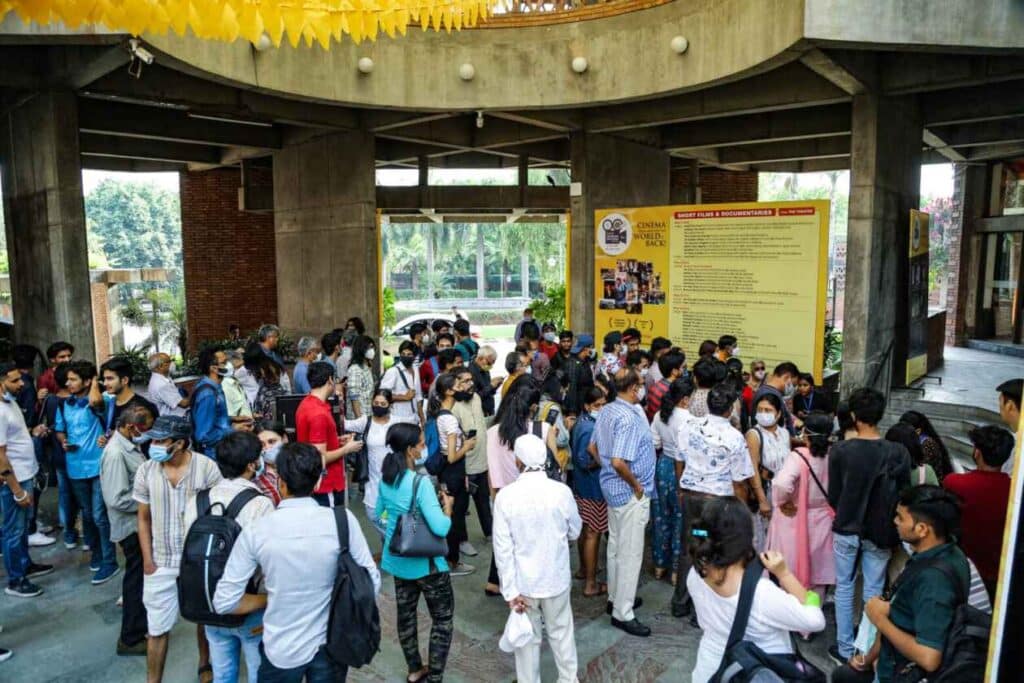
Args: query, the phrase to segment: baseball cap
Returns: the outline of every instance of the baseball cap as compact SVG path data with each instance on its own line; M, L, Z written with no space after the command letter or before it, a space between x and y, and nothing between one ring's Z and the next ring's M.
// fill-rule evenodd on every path
M583 333L577 338L571 350L571 353L577 354L585 348L594 346L594 340L592 335Z
M154 422L151 429L143 433L144 440L157 440L170 439L175 440L188 439L191 435L191 427L188 421L183 417L167 415L158 417Z
M604 338L604 343L606 346L615 345L622 343L622 334L617 331L613 331L606 334Z

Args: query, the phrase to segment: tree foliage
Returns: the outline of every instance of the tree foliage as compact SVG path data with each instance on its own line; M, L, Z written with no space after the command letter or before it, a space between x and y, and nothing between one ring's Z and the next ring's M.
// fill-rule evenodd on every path
M108 178L102 181L85 199L85 204L90 242L98 246L112 268L167 268L173 282L181 279L182 251L179 195L150 183L125 182Z

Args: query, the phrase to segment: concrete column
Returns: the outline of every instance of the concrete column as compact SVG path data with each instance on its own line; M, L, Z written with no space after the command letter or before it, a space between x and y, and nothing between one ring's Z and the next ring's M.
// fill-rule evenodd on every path
M975 336L981 292L984 282L983 264L984 234L978 232L977 220L985 216L988 200L988 180L990 176L990 166L986 164L980 165L958 164L955 169L953 219L956 238L950 246L950 265L955 264L956 271L952 273L947 311L947 340L956 345L964 345L969 338Z
M306 142L289 146L274 154L274 187L277 288L280 325L290 333L319 335L332 328L342 326L346 317L362 317L371 336L378 334L378 293L380 270L376 225L374 135L366 131L328 134Z
M853 96L851 170L846 272L842 385L844 395L858 387L871 386L887 393L890 387L904 384L908 336L908 285L909 211L919 207L922 125L917 102L912 98L888 98L870 94Z
M15 334L17 341L44 349L55 340L67 340L76 347L76 358L95 359L87 242L78 137L77 102L72 91L41 91L0 117L0 160Z
M669 203L670 156L662 150L608 135L585 133L571 135L571 170L573 183L580 183L582 193L571 197L570 326L577 333L594 331L594 259L595 239L594 210L605 208L665 205Z

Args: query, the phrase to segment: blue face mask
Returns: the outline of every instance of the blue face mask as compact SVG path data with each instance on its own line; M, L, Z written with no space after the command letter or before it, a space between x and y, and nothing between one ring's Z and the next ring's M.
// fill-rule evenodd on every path
M5 390L3 395L3 399L7 402L14 402L15 398L10 392Z
M264 462L275 465L282 446L282 442L278 442L264 451L262 455Z
M263 457L261 456L258 461L258 465L254 475L255 478L259 478L264 474L265 470L265 462Z
M136 445L140 445L144 444L148 440L144 433L136 436L131 437L132 443Z
M172 456L172 454L166 446L154 444L151 444L149 451L149 456L151 460L158 462L166 462L170 460Z

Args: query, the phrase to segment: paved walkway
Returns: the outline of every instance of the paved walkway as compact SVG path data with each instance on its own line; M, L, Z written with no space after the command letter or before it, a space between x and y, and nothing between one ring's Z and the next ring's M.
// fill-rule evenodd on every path
M942 379L941 385L932 379L923 379L916 385L925 390L923 400L974 406L998 412L998 395L995 390L998 385L1009 379L1024 377L1024 358L960 347L946 347L944 351L944 365L928 375Z
M116 602L120 589L120 578L100 587L90 586L87 553L65 550L61 544L33 552L34 560L57 565L57 572L37 581L47 591L36 599L18 599L0 594L0 645L15 650L15 658L0 664L0 681L13 681L26 674L34 683L59 682L144 681L145 658L124 658L113 655L121 617ZM664 682L675 683L689 681L700 633L668 613L671 588L667 582L656 581L645 567L639 592L646 604L637 612L641 620L652 628L654 634L645 640L631 637L610 627L601 599L583 599L580 582L574 582L573 597L581 681L616 683ZM476 574L452 579L456 589L455 636L445 679L454 683L502 682L515 680L513 657L498 650L497 643L508 612L499 598L487 598L483 592L490 552L473 514L469 522L470 534L481 554L469 561L478 567ZM403 682L407 672L396 635L393 582L385 576L380 602L383 635L381 651L370 666L351 673L348 681ZM172 632L165 682L188 683L196 680L195 627L181 621ZM804 646L805 652L827 671L825 653L830 634ZM544 645L542 680L555 681L556 675L550 652ZM425 652L429 621L422 601L420 612L421 651ZM375 552L380 548L358 504L353 505Z

